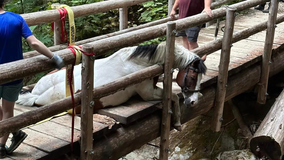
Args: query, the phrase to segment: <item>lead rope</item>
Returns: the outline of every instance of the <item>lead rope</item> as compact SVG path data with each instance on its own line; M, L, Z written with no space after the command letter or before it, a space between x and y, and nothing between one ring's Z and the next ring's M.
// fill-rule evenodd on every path
M74 15L72 10L69 6L65 5L59 5L55 7L60 13L61 25L61 31L62 35L61 38L62 42L65 42L66 39L68 46L69 47L75 45L75 30ZM75 105L73 88L74 86L74 80L73 75L74 65L79 64L80 62L81 56L81 52L80 52L76 50L76 52L73 48L71 51L72 51L75 57L75 60L73 64L66 67L66 80L65 84L66 90L66 97L71 96L72 102L72 118L71 137L71 152L73 152L74 134ZM70 40L68 43L68 38L66 29L65 20L65 19L68 14L69 22L69 36ZM68 111L69 115L71 111L69 109Z

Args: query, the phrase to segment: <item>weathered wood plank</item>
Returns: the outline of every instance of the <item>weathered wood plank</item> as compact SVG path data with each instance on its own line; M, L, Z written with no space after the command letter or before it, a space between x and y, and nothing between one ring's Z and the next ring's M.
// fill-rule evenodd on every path
M113 118L121 123L126 125L150 114L157 110L157 107L155 107L155 104L159 103L159 101L144 101L140 99L142 98L134 97L136 98L132 98L127 102L119 106L101 109L97 112L100 114L108 116Z
M58 138L55 138L51 136L46 135L46 134L29 129L24 129L23 131L27 133L28 135L24 142L25 143L37 148L38 148L46 152L51 152L62 147L63 146L65 146L69 144L69 142L64 141Z
M118 122L113 119L109 117L104 115L94 114L93 117L93 136L94 140L96 140L116 130L122 126Z
M68 114L65 115L61 116L60 116L50 120L51 121L65 126L70 127L72 126L71 122L72 120L72 116ZM79 116L75 116L74 119L74 128L78 130L82 129L80 128L80 124L81 118Z
M31 127L28 127L31 129L45 134L52 137L60 139L67 142L71 142L71 128L66 126L55 123L55 122L48 121L46 122L35 125ZM80 136L80 131L76 129L74 129L74 134L73 139L74 137L74 142L79 140ZM70 121L69 123L71 123Z
M35 160L39 159L48 155L48 153L43 151L39 149L29 145L25 143L25 140L24 143L23 143L10 155L8 156L12 159L19 160ZM30 134L29 136L31 136Z

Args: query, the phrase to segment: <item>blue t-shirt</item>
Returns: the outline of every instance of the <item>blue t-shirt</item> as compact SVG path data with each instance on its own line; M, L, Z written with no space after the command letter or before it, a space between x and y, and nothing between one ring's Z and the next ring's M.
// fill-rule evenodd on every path
M11 12L6 12L2 14L0 14L0 64L11 62L23 59L22 46L22 37L27 38L32 35L32 33L24 19L19 15ZM22 82L22 78L21 80L18 80L8 83L2 85L10 85L17 84Z

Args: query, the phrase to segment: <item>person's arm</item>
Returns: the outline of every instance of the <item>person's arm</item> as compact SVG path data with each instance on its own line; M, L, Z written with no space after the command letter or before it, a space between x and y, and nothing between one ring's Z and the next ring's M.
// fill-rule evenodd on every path
M212 17L211 3L211 0L204 0L204 8L203 12L204 12L211 17Z
M62 58L57 55L53 54L46 46L33 35L30 36L26 38L26 39L30 46L37 51L42 54L53 60L53 61L56 65L57 68L60 69L64 66L64 62L63 62Z
M178 8L179 4L179 0L175 0L175 3L174 4L171 12L170 15L172 19L175 19L176 9Z

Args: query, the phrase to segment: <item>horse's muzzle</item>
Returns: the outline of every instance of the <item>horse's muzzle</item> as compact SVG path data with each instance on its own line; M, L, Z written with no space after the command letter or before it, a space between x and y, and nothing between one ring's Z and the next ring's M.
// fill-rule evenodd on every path
M184 104L188 107L190 107L195 104L195 101L190 98L188 98L184 100Z

